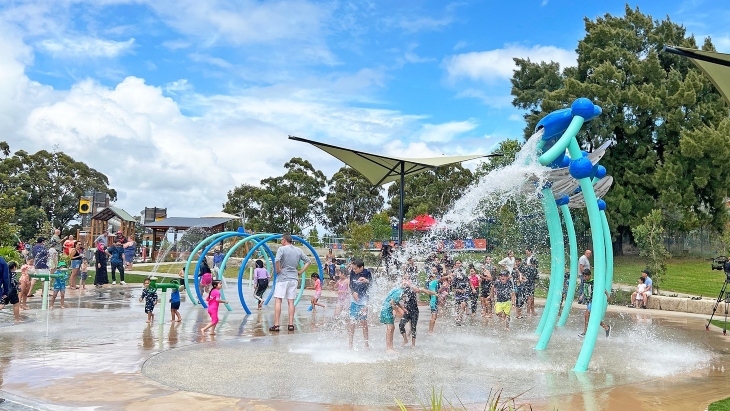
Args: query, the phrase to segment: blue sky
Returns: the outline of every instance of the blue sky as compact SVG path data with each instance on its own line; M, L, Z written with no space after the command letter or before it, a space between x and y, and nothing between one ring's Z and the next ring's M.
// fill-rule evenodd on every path
M171 215L196 216L220 210L227 191L242 183L252 183L283 172L283 163L293 156L304 156L329 176L342 164L313 148L285 139L289 134L361 148L370 151L409 157L490 152L504 138L522 138L522 112L511 107L510 82L514 57L559 61L563 66L574 64L577 41L584 36L584 19L607 14L623 15L624 1L576 2L550 0L441 2L428 1L372 2L247 1L97 0L51 0L40 2L9 0L0 5L0 117L0 130L14 150L59 149L107 174L120 195L117 204L134 215L145 206L168 207ZM700 38L711 36L719 51L730 52L730 7L715 1L655 1L630 2L655 18L669 16Z

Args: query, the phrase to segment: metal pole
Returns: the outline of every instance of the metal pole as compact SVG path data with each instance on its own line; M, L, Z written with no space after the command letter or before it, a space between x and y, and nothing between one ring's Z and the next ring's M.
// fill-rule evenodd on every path
M399 215L398 238L398 244L402 246L403 231L404 209L404 162L401 162L400 167L400 176L399 199Z

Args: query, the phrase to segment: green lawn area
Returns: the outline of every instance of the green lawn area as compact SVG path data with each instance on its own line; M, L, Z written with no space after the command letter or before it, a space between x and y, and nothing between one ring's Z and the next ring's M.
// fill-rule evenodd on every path
M718 316L723 319L714 319L711 321L712 325L719 327L722 330L724 326L725 328L724 313L724 307L722 310L719 308L724 306L722 304L718 309L717 314L716 312L715 318L718 318ZM727 328L730 329L730 317L729 315L728 320Z
M659 285L660 291L665 292L676 292L716 298L725 280L725 274L721 271L714 271L710 269L710 260L690 257L681 258L673 258L667 261L667 272ZM624 284L635 285L642 269L646 268L646 259L638 256L620 256L614 258L614 282Z
M709 411L730 411L730 398L726 398L726 399L715 402L709 405L708 410Z

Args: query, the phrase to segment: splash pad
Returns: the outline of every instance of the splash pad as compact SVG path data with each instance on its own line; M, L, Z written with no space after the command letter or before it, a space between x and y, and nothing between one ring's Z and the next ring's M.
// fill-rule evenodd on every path
M371 350L363 349L362 341L352 350L348 350L344 319L331 317L331 311L314 316L299 309L296 316L297 332L272 336L264 330L274 321L271 311L264 311L242 318L241 327L253 323L254 335L218 342L209 350L194 346L163 352L146 362L143 372L154 380L181 389L244 398L298 402L392 406L395 398L414 405L425 400L432 387L451 397L458 396L465 404L482 404L491 388L503 388L506 396L520 395L525 402L600 390L700 372L706 368L717 354L699 342L689 330L651 325L651 319L607 311L607 302L601 290L611 290L612 270L610 233L605 214L605 202L599 200L610 188L612 179L598 163L608 147L604 145L589 154L581 152L575 137L584 122L600 115L600 108L581 98L572 107L549 114L539 124L535 135L527 142L513 164L489 174L459 200L443 218L443 224L451 228L467 226L488 208L498 207L514 196L522 196L538 203L547 223L551 254L551 283L541 316L513 322L509 332L501 329L499 320L471 318L458 328L450 316L441 317L434 335L427 335L428 309L421 311L417 349L403 349L395 355L384 354L384 327L377 321L380 302L393 284L382 278L373 285L369 318ZM565 259L564 233L568 239L571 284L566 301L572 301L577 280L577 247L570 208L584 208L588 211L594 250L595 297L587 335L582 340L577 334L583 330L582 308L574 309L570 319L571 305L560 306ZM410 241L399 259L412 255L423 256L440 236L438 227L419 241ZM193 254L206 245L205 256L217 239L239 237L266 250L267 234L255 237L237 233L222 233L203 241ZM615 327L610 339L598 338L599 323L604 316ZM634 361L651 346L651 367ZM600 401L587 395L583 409L601 409ZM222 372L200 378L192 370L215 369ZM245 312L250 314L242 295L242 272L239 272L239 296ZM187 277L193 257L185 268ZM265 254L273 260L270 249Z

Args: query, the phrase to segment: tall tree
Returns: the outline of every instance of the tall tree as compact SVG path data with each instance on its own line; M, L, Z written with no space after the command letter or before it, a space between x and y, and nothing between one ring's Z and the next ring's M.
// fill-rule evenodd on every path
M356 222L360 224L366 223L383 208L384 199L379 189L373 189L372 184L363 176L353 168L345 166L338 170L329 181L329 188L324 203L323 224L330 230L338 236L343 236L350 222Z
M78 208L79 198L91 189L108 194L112 201L116 200L116 191L110 188L108 178L102 173L86 165L59 151L50 152L43 150L30 154L21 150L10 156L10 147L6 143L0 147L5 155L0 162L0 196L5 206L14 208L18 222L23 224L20 231L26 236L32 230L32 226L37 226L42 223L38 210L45 214L45 218L55 227L64 227L71 221L79 217Z
M480 164L475 171L475 178L478 180L483 176L488 174L492 171L513 163L517 154L521 150L522 145L518 140L508 139L499 143L498 148L494 150L493 154L499 154L502 156L491 157Z
M518 67L512 79L513 105L527 110L525 136L531 135L538 120L550 111L567 106L577 97L589 97L603 108L603 115L587 125L579 135L580 144L588 151L606 141L615 142L602 161L614 179L614 185L607 195L609 222L618 235L615 247L620 254L623 239L654 208L666 208L677 226L688 229L709 221L715 229L721 229L727 216L722 202L728 193L721 183L730 177L730 144L719 123L728 116L727 106L709 80L684 57L661 52L666 44L696 48L694 36L687 36L685 28L668 19L658 20L626 5L624 16L605 15L594 20L585 19L586 36L577 44L578 65L561 70L557 63L534 63L529 60L515 59ZM701 47L705 50L714 50L708 38ZM701 138L705 133L713 135L711 142Z
M259 231L301 233L303 229L312 226L320 219L322 212L322 199L326 182L326 176L320 171L315 169L309 161L296 157L285 163L286 173L282 176L266 178L260 181L261 187L244 184L229 191L227 202L223 205L226 212L238 214L245 210L248 228Z
M474 176L471 170L464 168L460 163L441 167L434 171L427 171L405 178L404 214L408 217L414 217L412 210L419 206L419 211L425 211L429 214L440 216L446 212L454 201L461 197L474 180ZM398 215L399 205L399 182L396 182L389 187L388 192L390 207L389 215Z

